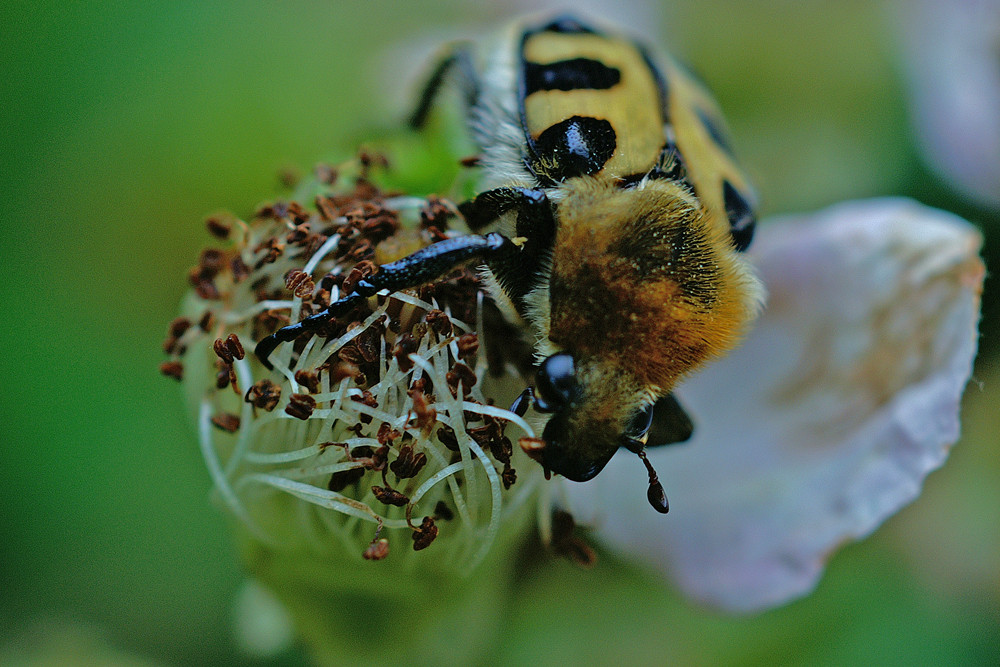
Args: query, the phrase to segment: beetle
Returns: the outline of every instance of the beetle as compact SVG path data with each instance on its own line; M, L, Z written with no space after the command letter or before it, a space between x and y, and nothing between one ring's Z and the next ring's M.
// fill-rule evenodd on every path
M454 46L432 71L409 121L414 128L424 127L444 85L455 84L465 100L467 124L481 152L476 164L482 171L482 192L458 207L473 233L442 240L399 260L384 265L324 311L277 331L257 344L256 353L265 366L274 347L315 329L383 289L393 291L429 282L461 263L477 262L494 300L507 317L524 325L533 339L537 365L533 383L510 408L522 416L531 407L545 418L541 442L524 450L550 472L581 483L597 476L621 446L639 454L649 474L649 502L660 512L668 511L666 496L644 452L645 444L664 445L689 439L693 423L672 393L677 383L706 362L732 349L760 309L764 291L743 253L753 237L755 220L748 186L727 145L718 108L702 86L670 59L657 60L645 46L567 15L530 25L516 25L483 51L467 43Z

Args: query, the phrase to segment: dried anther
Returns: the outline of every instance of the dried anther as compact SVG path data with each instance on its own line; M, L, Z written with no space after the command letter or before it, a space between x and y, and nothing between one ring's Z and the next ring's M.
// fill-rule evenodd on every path
M359 367L352 363L344 361L340 361L333 366L330 372L330 381L331 385L338 385L346 378L357 379L361 375Z
M337 492L341 492L347 487L359 481L364 475L366 471L364 467L358 467L336 472L331 474L327 487L330 491Z
M357 395L351 396L351 400L362 404L371 408L377 408L378 404L372 393L365 389L360 396ZM367 424L371 423L372 416L368 414L361 414L359 417L360 423Z
M392 428L388 422L383 422L380 426L377 432L376 437L380 445L385 445L400 437L401 433L397 430Z
M479 342L477 334L467 333L459 337L456 343L458 348L458 358L464 360L473 355L475 355L479 348Z
M380 538L372 541L363 553L363 558L367 560L381 560L385 558L389 555L389 546L387 538Z
M437 412L428 402L425 394L421 391L412 389L407 393L413 401L413 405L412 410L415 416L415 424L423 433L428 434L436 422Z
M168 333L170 337L178 338L184 334L192 325L192 323L188 318L182 317L178 317L171 321L168 327Z
M228 239L232 229L232 222L230 216L220 215L215 215L206 219L205 224L210 234L222 240Z
M257 408L267 411L273 410L276 406L280 399L281 393L281 387L268 379L263 379L253 385L247 392L244 397L245 401L250 403Z
M409 502L409 498L404 494L391 488L378 486L372 486L372 492L379 501L385 504L400 507L406 506Z
M415 529L412 535L414 542L413 547L414 551L419 551L429 546L438 535L438 530L432 517L428 516L423 519L419 528Z
M160 372L164 375L175 379L179 381L183 379L183 366L181 362L175 361L168 361L160 364Z
M217 413L211 417L212 423L218 428L227 432L233 433L239 430L240 426L240 420L239 416L229 413Z
M295 296L301 299L305 299L313 294L315 286L311 276L306 272L299 270L292 270L287 275L285 281L286 288L292 291Z
M444 336L451 335L453 328L450 319L447 314L440 310L436 309L427 312L425 319L431 329L440 335Z
M378 267L371 261L365 260L359 262L353 267L344 280L342 284L342 289L345 294L351 293L360 281L374 275Z
M436 504L434 510L435 517L442 520L449 521L454 518L454 513L450 508L443 500L439 500Z
M294 375L294 378L297 383L305 387L309 393L318 393L320 389L320 382L319 373L315 371L297 370Z
M452 390L453 395L457 393L457 387L461 384L464 395L468 395L471 388L476 384L477 380L475 373L465 364L461 362L456 362L446 375L446 380L449 386Z
M427 198L427 202L420 212L420 221L421 227L425 229L433 226L439 230L443 230L447 229L448 219L451 215L451 210L444 204L440 198L431 196Z
M389 466L390 469L399 479L414 478L427 463L427 456L422 452L416 452L413 446L409 445L403 445L400 449L397 457Z
M437 432L437 439L447 448L453 452L458 452L459 448L458 441L454 429L446 425L442 425Z
M293 417L303 420L308 419L312 414L316 406L316 402L314 398L307 394L292 394L289 399L289 403L285 408L285 413Z
M501 480L504 486L504 488L509 490L516 482L517 477L516 472L510 465L509 461L507 461L501 474Z
M409 357L409 355L417 352L419 348L417 341L410 333L405 333L400 336L392 350L392 354L399 366L400 370L405 372L410 370L413 366L413 362Z
M225 340L217 338L213 345L213 348L217 356L226 364L232 364L234 360L242 360L245 356L245 351L236 334L230 334Z

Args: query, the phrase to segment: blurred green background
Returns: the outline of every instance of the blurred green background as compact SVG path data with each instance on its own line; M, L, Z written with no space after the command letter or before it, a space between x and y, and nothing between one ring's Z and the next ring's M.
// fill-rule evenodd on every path
M349 137L372 123L390 122L413 92L414 50L493 25L518 9L453 2L14 2L1 5L3 198L1 259L8 279L2 323L2 467L0 471L0 664L25 655L60 655L55 647L70 646L99 655L112 648L164 664L252 664L231 639L231 601L242 580L224 517L208 504L209 484L176 384L159 376L160 342L184 292L186 271L208 240L201 221L220 207L244 214L277 191L279 169L291 165L307 170L318 160L352 148ZM608 555L589 573L556 559L538 564L518 579L517 603L504 611L493 659L510 665L529 660L653 664L859 664L1000 664L1000 486L997 301L988 282L976 379L966 395L964 436L944 470L930 475L923 495L871 537L836 554L815 595L755 618L725 617L701 609ZM646 31L665 35L717 94L732 126L735 147L759 185L766 213L813 209L845 198L901 194L959 213L985 229L987 265L997 265L1000 212L973 205L931 174L918 156L907 110L897 41L890 30L899 7L859 1L739 3L713 0L645 10L659 22ZM303 656L292 651L264 664L299 664Z

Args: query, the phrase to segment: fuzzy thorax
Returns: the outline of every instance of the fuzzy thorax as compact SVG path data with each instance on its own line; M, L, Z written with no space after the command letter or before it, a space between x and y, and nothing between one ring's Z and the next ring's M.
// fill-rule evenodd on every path
M670 181L650 180L631 190L591 179L575 179L567 182L558 210L559 224L553 257L549 290L549 340L581 361L616 370L620 382L645 386L661 394L671 389L678 380L707 361L727 352L735 345L761 307L762 287L741 254L733 249L726 220L717 220L687 189Z

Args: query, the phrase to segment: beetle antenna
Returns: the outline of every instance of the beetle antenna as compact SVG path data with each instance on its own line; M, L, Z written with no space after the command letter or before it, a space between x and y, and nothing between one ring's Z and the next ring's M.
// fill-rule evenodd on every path
M649 484L647 492L647 498L651 506L657 511L666 514L669 510L669 504L662 485L659 481L655 471L648 459L644 448L636 452L646 467L649 477Z

